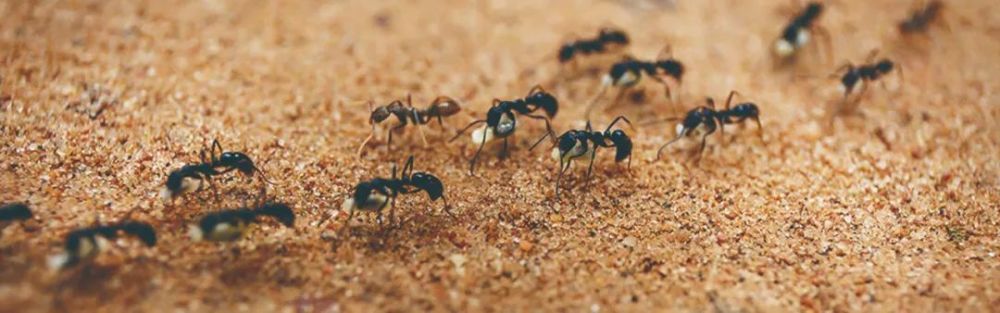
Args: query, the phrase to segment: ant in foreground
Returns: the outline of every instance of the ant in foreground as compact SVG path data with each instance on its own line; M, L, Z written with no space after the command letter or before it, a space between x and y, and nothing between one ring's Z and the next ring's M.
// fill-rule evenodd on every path
M708 136L715 132L716 128L720 129L720 134L724 136L724 125L741 123L748 119L753 119L756 123L758 127L758 135L763 139L762 127L759 117L759 109L757 105L751 102L746 102L738 104L733 107L729 107L734 96L738 94L734 89L728 96L725 109L720 111L715 110L714 98L706 98L707 106L702 106L692 109L686 114L681 123L676 126L676 137L661 146L657 152L657 160L659 160L663 150L669 145L679 140L684 137L695 135L697 130L704 128L701 135L701 143L698 152L698 161L706 145L706 140Z
M897 66L893 61L884 58L876 62L872 62L879 51L873 50L867 58L866 64L858 66L848 63L840 67L836 73L844 72L840 77L841 87L843 90L844 96L843 100L835 115L852 111L855 104L860 101L867 90L867 86L872 82L878 80L882 77L895 69L900 76L899 80L902 80L902 68ZM860 83L860 89L857 93L857 98L848 105L848 99Z
M941 12L943 5L941 1L934 0L929 2L926 6L913 12L909 18L899 23L898 27L900 32L905 35L925 32L929 27L931 23L940 18Z
M618 49L628 45L630 42L629 38L625 32L621 30L612 28L601 28L596 38L581 39L564 44L559 50L558 55L558 59L560 63L564 64L573 60L577 56L597 54Z
M17 202L19 203L10 203L0 206L0 223L17 221L20 220L26 220L32 218L33 216L32 212L26 204Z
M397 166L393 165L391 178L376 178L358 183L352 196L346 199L342 205L342 209L351 211L344 226L346 230L356 210L373 211L377 213L377 219L380 225L382 224L382 213L387 207L390 211L390 221L395 219L394 213L395 201L398 195L425 191L433 202L441 198L445 203L444 209L447 214L454 218L444 194L444 187L442 182L434 175L424 172L413 172L414 157L410 155L397 179Z
M611 122L603 132L593 130L589 121L584 130L570 130L554 139L556 146L552 151L552 157L559 161L560 167L556 183L556 200L559 200L560 182L564 172L569 169L574 159L585 158L589 160L587 175L588 182L591 175L594 161L598 148L615 148L615 162L621 162L627 158L629 169L631 161L631 153L633 144L629 136L622 129L611 131L612 127L619 121L623 121L631 127L631 122L623 116L618 116Z
M630 88L638 84L644 75L664 85L665 95L668 100L673 101L670 86L664 78L671 78L677 85L681 83L684 72L684 67L682 63L672 57L672 47L668 45L662 49L656 60L650 61L638 60L630 56L612 65L609 71L602 79L602 85L601 89L590 102L586 111L586 116L589 121L590 113L597 103L604 95L609 87L620 88L612 103L611 106L615 106Z
M781 36L776 41L772 51L781 59L786 60L793 56L811 40L811 31L815 29L820 34L824 37L825 41L827 56L831 53L830 35L825 29L817 25L816 21L824 10L823 5L817 2L812 2L807 5L805 9L792 19L782 32Z
M443 129L443 118L456 114L462 110L457 101L449 97L441 96L433 100L429 106L425 109L417 109L413 107L411 96L408 94L405 106L401 100L396 100L387 105L380 106L372 109L372 102L367 103L371 112L369 122L372 128L371 133L361 144L356 153L360 155L368 142L374 137L376 124L380 124L394 115L399 122L388 131L387 148L391 147L392 141L393 133L402 129L411 122L417 126L427 124L436 118ZM427 141L422 128L417 127L424 145L427 146Z
M50 268L57 269L63 269L78 264L82 261L91 259L97 256L99 252L106 250L112 240L117 238L120 232L137 237L147 246L154 246L157 240L155 231L149 223L127 220L114 224L94 226L75 230L65 235L64 252L49 258L48 263Z
M242 237L246 232L251 224L258 222L258 217L263 216L272 217L288 228L294 227L295 216L289 205L282 203L268 203L259 204L251 208L245 207L208 213L201 218L197 225L190 225L188 235L195 241L205 240L210 241L234 241Z
M516 132L517 115L523 116L544 121L548 136L553 133L549 120L554 117L558 110L558 101L553 95L546 92L541 86L535 85L525 98L510 100L504 100L494 99L490 109L488 110L486 119L475 120L457 133L450 141L454 141L470 128L481 123L486 123L486 125L473 131L471 139L474 144L480 145L470 163L470 175L473 175L479 156L486 144L500 138L503 138L503 148L500 155L502 159L506 154L508 146L508 138ZM546 116L531 114L540 109L544 110Z
M254 163L250 157L241 152L228 151L224 152L218 140L214 140L210 149L203 149L200 153L200 163L185 165L169 174L165 185L160 194L164 200L172 199L184 193L193 192L201 190L205 181L214 189L210 179L214 176L224 174L236 170L247 176L252 176L256 174L266 183L271 183L264 174Z

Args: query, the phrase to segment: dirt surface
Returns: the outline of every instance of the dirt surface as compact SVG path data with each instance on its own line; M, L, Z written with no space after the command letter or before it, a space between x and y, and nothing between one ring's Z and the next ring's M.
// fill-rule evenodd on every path
M894 27L911 10L905 1L836 1L829 5L820 22L833 36L832 56L824 61L821 49L806 49L794 65L775 69L768 48L795 9L788 1L557 1L3 1L0 6L2 140L0 146L0 202L28 201L37 214L34 220L7 226L0 233L0 311L415 311L928 311L991 311L1000 306L1000 162L998 118L1000 7L998 1L948 1L945 24L934 25L927 35L902 40ZM564 40L593 35L602 26L619 26L632 36L631 55L651 59L668 42L687 69L676 104L667 103L659 86L644 81L639 101L605 109L593 121L601 128L619 113L636 122L671 116L735 89L762 108L763 140L756 138L755 126L726 128L725 137L713 135L699 164L687 158L690 142L665 149L665 159L654 161L656 148L674 135L673 124L624 127L636 142L631 168L613 162L611 150L602 150L588 185L579 163L566 177L561 200L553 199L556 165L546 149L528 151L527 146L545 130L539 122L523 119L506 161L487 151L474 177L466 172L474 147L466 138L447 144L456 129L485 114L493 98L515 99L540 82L561 101L554 126L559 132L581 126L584 108L600 84L599 73L560 74L554 54ZM206 191L165 204L157 195L169 171L198 160L198 151L217 137L227 149L248 152L270 176L269 195L292 205L299 217L294 230L266 220L240 241L231 244L193 243L185 227L203 213L252 202L261 183L234 174L218 180L219 200ZM362 214L341 237L346 213L338 210L345 196L359 180L390 175L391 164L413 154L417 169L440 176L456 218L450 218L424 194L400 196L396 214L407 220L398 227L380 228L372 215ZM427 126L428 148L409 127L389 151L379 136L359 159L354 150L369 133L367 100L383 104L409 94L420 108L441 94L459 99L465 111L446 120L446 130ZM46 257L60 251L62 237L74 228L127 217L152 222L159 232L160 244L150 249L131 239L121 240L90 264L57 273L45 268ZM847 59L860 64L872 49L898 62L905 71L870 87L858 113L827 125L826 112L839 98L837 80L826 77ZM590 58L580 65L606 64Z

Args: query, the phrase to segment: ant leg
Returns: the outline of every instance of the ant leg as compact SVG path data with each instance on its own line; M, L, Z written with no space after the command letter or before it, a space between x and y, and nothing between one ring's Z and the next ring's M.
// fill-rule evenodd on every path
M562 157L560 157L560 169L557 177L556 186L556 198L557 202L560 197L560 191L561 179L565 171L568 170L571 165L572 161L572 159L569 160L564 163Z
M707 137L712 133L710 132L705 132L707 133L702 136L701 144L695 159L696 164L698 164L699 163L704 151L706 147L706 145Z
M485 132L489 131L489 128L486 128L483 132L483 136L480 145L475 154L473 158L470 162L470 176L474 176L474 169L478 160L479 157L486 143L486 137L487 133Z
M598 93L593 97L589 103L585 112L585 118L590 121L590 116L591 112L596 105L598 100L603 97L610 85L610 83L604 85Z
M507 158L508 154L508 142L509 137L504 137L504 139L502 149L499 155L500 159L503 160Z
M350 222L351 222L356 211L356 210L352 208L349 213L348 217L343 226L342 226L344 230L342 231L346 233L350 227Z
M448 140L451 142L455 140L460 137L463 133L472 127L478 124L486 122L485 120L477 120L472 122L468 125L459 131L455 136Z
M531 151L539 144L551 134L547 132L543 135L543 136L536 141L529 149L529 151ZM556 140L557 141L559 138L556 139ZM560 137L561 139L561 136Z
M630 88L620 88L618 92L612 101L610 105L605 108L612 108L618 106L618 103L623 99L626 94L626 93Z
M389 130L388 138L387 143L387 148L386 146L387 151L391 151L392 137L393 139L393 133L405 127L407 123L403 122L395 126Z
M673 139L664 144L658 149L657 154L656 160L658 161L659 160L663 150L668 146L673 143L681 139L685 132L683 131L679 134Z
M396 221L395 214L395 208L396 196L392 196L390 201L391 203L389 209L389 222L391 226L395 225Z
M419 118L417 114L415 110L413 114L415 120L414 125L415 129L416 127L421 138L424 148L428 148L428 143L424 132L423 129L419 123Z
M451 218L456 219L456 217L451 210L451 207L446 197L442 196L442 200L444 201L444 209L445 213L451 217Z
M822 37L825 51L824 58L824 62L827 64L833 63L832 40L831 36L828 30L823 26L817 25L815 28L818 35Z
M550 122L548 118L544 116L529 114L522 114L522 116L523 116L535 119L539 119L543 121L546 127L546 130L549 135L555 137L555 134L551 126Z
M764 142L763 137L763 132L762 125L760 121L759 117L755 116L753 117L752 117L756 123L758 127L758 134L761 141Z
M360 157L366 144L374 137L375 133L375 126L376 125L372 124L371 131L368 137L365 139L363 141L357 150L357 156Z
M590 156L590 160L587 173L585 177L586 183L585 181L585 186L589 186L590 179L592 172L594 161L596 158L597 145L596 147L596 144Z

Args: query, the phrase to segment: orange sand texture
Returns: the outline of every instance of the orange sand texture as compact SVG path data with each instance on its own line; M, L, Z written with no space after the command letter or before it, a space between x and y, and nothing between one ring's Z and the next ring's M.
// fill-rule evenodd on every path
M986 312L1000 308L1000 180L998 108L1000 61L1000 1L947 1L944 21L924 36L901 39L894 25L910 13L909 1L830 1L820 23L833 35L832 56L824 61L821 49L805 49L795 65L775 69L770 58L771 43L796 9L794 1L451 1L22 1L0 2L0 121L0 202L29 201L37 218L5 227L0 236L0 311L302 311L306 312L369 311L825 311ZM582 125L584 107L601 82L597 72L558 75L554 52L566 40L593 35L602 26L622 27L633 38L628 53L648 60L668 42L687 70L677 103L667 103L659 86L646 81L636 99L600 111L593 122L601 128L619 113L636 122L678 115L711 96L719 100L734 88L761 107L765 136L758 140L754 127L728 127L724 138L713 134L700 164L688 159L689 143L667 148L664 160L654 161L656 148L674 135L673 124L623 127L636 141L631 169L613 162L611 150L602 150L588 185L581 164L569 172L561 200L554 201L555 164L547 148L528 152L527 146L545 130L538 121L522 120L509 158L501 162L494 151L485 153L475 177L466 172L474 148L466 138L447 144L457 128L484 115L493 98L514 99L539 82L560 99L560 112L552 122L558 132ZM247 152L271 177L268 195L293 205L298 219L293 230L267 219L237 243L191 243L185 227L203 213L253 202L261 183L233 174L218 180L219 200L204 192L166 204L156 195L168 172L196 159L200 149L217 137L227 149ZM346 233L340 203L359 180L390 175L391 164L414 154L417 169L440 176L456 218L452 220L422 193L400 197L396 214L407 221L397 227L379 228L372 215L360 214ZM369 131L367 100L382 104L410 94L419 108L441 94L459 99L465 110L446 120L446 130L427 126L428 146L408 127L388 152L380 135L359 159L353 152ZM46 256L59 252L63 235L75 228L129 217L154 223L160 243L151 249L124 238L88 265L56 273L44 266ZM875 48L902 65L905 74L871 86L856 115L839 118L828 129L825 112L839 99L836 80L826 77L845 61L860 63Z

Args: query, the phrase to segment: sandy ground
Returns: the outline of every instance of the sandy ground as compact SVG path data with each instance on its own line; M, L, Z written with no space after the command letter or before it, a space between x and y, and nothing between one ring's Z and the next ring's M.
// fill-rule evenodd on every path
M1000 306L1000 165L999 161L1000 3L993 1L948 1L946 27L936 26L924 37L901 39L893 27L909 12L907 1L834 1L821 19L834 41L830 60L820 58L821 49L806 50L795 66L774 69L768 49L794 9L788 1L731 1L555 1L3 1L0 5L0 115L0 201L29 201L37 219L0 231L0 311L327 311L820 311L991 311ZM588 185L581 165L568 174L562 200L554 201L555 164L547 152L525 148L544 130L540 123L523 120L508 160L486 152L475 177L466 173L473 146L465 139L447 144L455 129L484 114L492 99L522 97L534 83L542 83L559 98L561 109L553 124L559 132L579 126L586 102L597 90L599 75L558 76L554 54L561 43L611 25L627 30L633 39L629 53L651 59L667 42L688 69L677 104L666 103L658 86L644 83L644 100L608 109L594 121L603 126L617 113L637 121L670 116L735 89L762 108L763 142L752 128L729 127L723 140L713 135L700 163L688 161L683 145L666 149L666 159L654 162L655 149L673 135L672 124L625 128L637 141L632 168L614 164L610 149L600 156ZM205 193L166 204L156 196L169 171L197 159L198 150L215 138L256 158L274 181L268 194L293 205L299 218L293 230L268 221L233 244L191 243L185 225L204 212L239 206L252 199L260 184L233 174L219 180L220 200ZM358 180L385 175L409 154L416 155L416 168L441 176L457 218L451 219L423 194L401 197L397 214L409 220L397 228L380 229L370 215L355 220L348 236L340 236L346 214L337 209ZM459 99L466 110L446 121L447 130L429 126L427 148L409 128L389 153L380 137L360 159L353 152L368 133L366 100L386 103L411 93L418 107L441 94ZM153 222L161 239L154 249L126 239L88 265L55 274L44 266L45 257L59 251L63 235L77 227L128 217ZM903 79L889 74L884 87L873 85L857 116L839 119L828 129L824 119L830 102L838 99L836 80L826 78L844 61L860 62L874 48L903 65Z

